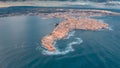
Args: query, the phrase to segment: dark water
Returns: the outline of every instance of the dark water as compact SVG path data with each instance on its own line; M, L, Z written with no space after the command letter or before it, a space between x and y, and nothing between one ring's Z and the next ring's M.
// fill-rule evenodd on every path
M72 31L70 34L70 37L66 38L65 39L56 41L56 42L55 46L59 48L59 50L53 53L52 52L48 52L41 47L41 44L40 39L44 36L50 33L54 28L55 23L58 23L62 20L55 18L49 19L45 19L41 17L37 16L14 16L10 17L1 17L0 20L0 68L120 68L120 16L109 16L97 17L98 20L103 21L109 24L112 30L89 31L79 30Z

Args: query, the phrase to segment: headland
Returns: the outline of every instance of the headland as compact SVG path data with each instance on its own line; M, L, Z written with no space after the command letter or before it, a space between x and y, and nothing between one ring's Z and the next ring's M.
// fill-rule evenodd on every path
M107 23L101 22L95 19L89 17L96 16L101 16L105 14L115 14L117 13L108 12L110 11L106 11L100 10L102 11L98 10L94 10L90 11L91 10L85 10L87 11L79 12L73 11L65 13L53 13L46 16L48 17L52 17L63 18L63 21L56 25L55 29L49 34L43 37L41 41L43 46L48 50L51 51L55 51L56 49L53 44L54 42L54 41L65 38L68 34L69 32L76 29L85 30L94 30L92 31L103 29L108 29L109 25Z

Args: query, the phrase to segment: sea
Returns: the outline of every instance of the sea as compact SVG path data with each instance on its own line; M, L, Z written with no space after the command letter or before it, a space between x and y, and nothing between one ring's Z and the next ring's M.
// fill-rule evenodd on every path
M54 52L47 51L41 44L41 39L45 36L52 32L55 27L55 24L61 22L62 20L58 18L46 18L36 15L19 15L7 16L4 14L8 14L14 12L20 12L24 13L25 9L30 9L35 8L37 7L27 6L13 6L15 7L1 8L0 9L0 16L1 14L0 21L0 68L120 68L120 16L118 15L110 15L98 17L93 17L98 20L106 23L109 24L109 29L104 29L95 31L83 30L74 30L70 32L68 36L60 40L57 40L53 43L57 50ZM119 4L116 5L115 3L113 4L101 5L101 7L96 6L96 2L94 6L89 6L89 4L81 5L68 5L64 7L58 7L56 8L71 9L77 9L81 10L86 9L91 9L108 10L120 13ZM53 7L41 7L44 8L55 8ZM42 8L40 7L36 6L38 7L36 8Z

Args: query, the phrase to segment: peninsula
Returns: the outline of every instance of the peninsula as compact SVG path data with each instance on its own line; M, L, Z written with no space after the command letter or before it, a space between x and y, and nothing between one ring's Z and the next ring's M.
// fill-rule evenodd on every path
M51 51L55 51L56 49L53 44L54 42L54 41L65 38L69 33L71 31L76 29L85 30L94 30L92 31L103 29L108 29L109 27L109 25L107 23L101 22L93 18L94 17L98 17L106 15L120 15L119 13L109 11L101 10L76 10L70 9L64 12L58 12L47 14L41 14L41 16L45 17L52 18L54 17L63 19L63 21L56 25L55 29L49 34L45 36L41 39L42 44L47 50ZM62 10L64 9L60 9L58 10Z
M68 15L69 16L64 16L64 20L56 26L56 28L52 31L54 32L52 32L48 35L44 37L43 37L41 41L42 41L42 45L47 49L50 51L55 51L55 48L53 44L55 40L58 40L63 38L67 36L69 32L75 29L88 30L98 30L104 28L108 28L108 24L101 22L98 21L94 19L90 18L85 18L87 17L83 18L76 18L72 16Z

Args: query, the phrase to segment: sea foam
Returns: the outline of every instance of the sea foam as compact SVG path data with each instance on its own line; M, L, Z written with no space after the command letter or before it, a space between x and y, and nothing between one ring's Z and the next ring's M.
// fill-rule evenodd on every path
M110 27L109 25L108 30L113 31L113 29L111 25Z
M72 46L75 45L81 44L83 41L82 39L77 37L76 39L75 37L75 41L73 41L67 44L67 48L66 46L65 50L62 51L58 50L60 49L55 46L57 45L55 41L54 46L56 47L56 51L52 52L44 49L42 50L42 54L47 55L64 55L70 52L73 52L74 50Z
M75 30L74 30L70 32L69 32L68 36L63 39L68 39L73 36L74 36L75 32Z

